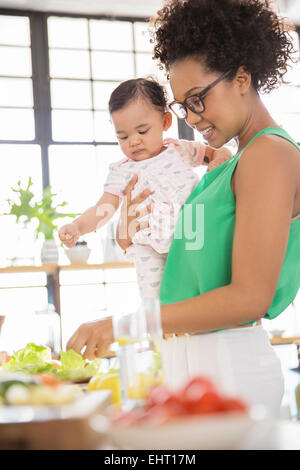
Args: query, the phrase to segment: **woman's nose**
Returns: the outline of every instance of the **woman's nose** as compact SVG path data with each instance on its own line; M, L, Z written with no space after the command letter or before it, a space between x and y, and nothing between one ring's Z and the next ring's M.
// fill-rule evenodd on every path
M185 119L185 123L186 121L187 125L194 129L195 128L197 127L198 123L202 120L202 116L198 114L192 112L191 110L187 109L187 116Z

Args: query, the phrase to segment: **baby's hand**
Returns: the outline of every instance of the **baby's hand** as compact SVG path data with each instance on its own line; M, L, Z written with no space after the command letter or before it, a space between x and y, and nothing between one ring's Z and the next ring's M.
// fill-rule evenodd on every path
M230 151L225 147L215 151L215 155L213 159L209 162L207 171L209 171L215 168L223 163L232 157L232 155Z
M71 223L72 224L67 224L61 227L59 231L59 237L62 242L69 248L75 246L80 236L80 234L79 230L75 224Z

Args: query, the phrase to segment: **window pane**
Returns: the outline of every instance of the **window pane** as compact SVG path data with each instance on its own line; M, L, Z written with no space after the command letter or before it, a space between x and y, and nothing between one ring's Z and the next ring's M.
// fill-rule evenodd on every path
M50 72L50 77L73 78L90 78L90 66L89 55L88 51L55 50L49 50Z
M29 109L10 109L0 108L0 120L1 124L0 129L0 140L33 140L35 137L34 119L34 115L33 110Z
M132 24L128 22L117 21L95 20L90 20L91 47L92 49L113 50L124 50L129 51L133 49L132 32Z
M154 46L150 41L150 36L148 30L148 23L142 22L136 22L135 24L134 22L135 42L135 47L136 51L141 52L152 52Z
M110 116L108 112L102 111L99 111L95 112L95 140L99 142L99 141L110 142L115 142L117 141L115 132L114 127L110 120Z
M9 208L7 203L7 199L17 200L15 194L10 188L15 187L20 179L23 187L27 187L28 177L32 176L33 185L31 189L36 198L40 198L42 194L42 176L40 146L34 145L6 145L2 144L0 147L0 164L1 168L5 168L5 171L0 172L0 214L8 212ZM20 232L17 225L15 216L0 216L0 231L1 235L0 256L2 265L7 265L7 260L16 257L16 249Z
M93 122L93 116L92 112L88 111L52 111L52 127L53 139L54 141L85 142L94 141Z
M99 82L95 81L94 83L93 81L94 104L95 109L99 109L106 110L108 109L108 104L110 96L113 90L118 86L120 82Z
M8 78L0 78L0 106L20 106L33 107L33 100L32 79L20 79Z
M7 198L12 196L10 188L15 187L18 181L20 180L26 184L29 176L32 176L33 185L31 189L34 194L38 197L40 197L42 193L42 179L41 158L40 147L36 145L8 145L2 144L0 147L0 162L1 168L5 168L5 172L3 171L0 172L0 195L1 207L5 212L8 208L3 205Z
M79 19L71 18L50 17L48 20L48 27L49 47L77 48L88 48L88 23L86 19L80 18Z
M295 86L285 86L283 85L279 88L274 90L268 94L264 94L261 96L262 100L266 105L271 114L275 113L279 115L284 112L300 112L299 106L300 100L300 88Z
M92 109L91 84L89 81L54 80L51 80L51 102L53 108L86 109Z
M300 113L295 114L287 113L283 113L280 118L277 119L278 124L285 129L296 142L300 142L300 131L299 127L300 117Z
M94 146L90 146L82 145L78 146L74 145L54 146L49 146L49 156L50 178L51 184L55 192L64 200L69 202L65 209L66 212L73 212L80 213L95 203L99 198L103 189L97 177L96 167L96 158Z
M137 77L146 77L150 75L154 76L157 80L163 83L167 82L166 77L164 71L160 70L156 62L152 59L152 55L148 53L137 53L136 56L136 71Z
M92 52L92 74L94 79L123 80L129 79L134 77L134 63L133 54L128 53L106 52Z
M4 15L0 17L0 44L16 45L25 46L30 46L30 35L29 20L27 17L15 16L8 16Z
M31 65L31 56L29 48L24 48L4 47L0 46L0 75L13 76L31 76L32 72Z
M288 71L285 76L285 80L289 83L295 85L300 86L300 62L296 63L298 64L293 64L292 68L288 70Z

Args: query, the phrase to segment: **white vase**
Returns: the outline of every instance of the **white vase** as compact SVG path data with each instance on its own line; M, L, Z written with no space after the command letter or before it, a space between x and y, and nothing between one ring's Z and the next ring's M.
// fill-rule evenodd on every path
M58 254L58 249L56 243L54 239L49 239L51 240L45 240L42 247L41 254L41 260L42 264L54 264L58 262L59 252Z

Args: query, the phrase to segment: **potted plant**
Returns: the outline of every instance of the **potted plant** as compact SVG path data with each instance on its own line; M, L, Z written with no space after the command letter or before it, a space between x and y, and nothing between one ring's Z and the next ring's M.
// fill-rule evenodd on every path
M37 238L40 233L44 235L44 241L41 253L41 260L43 264L48 263L56 263L58 260L58 251L54 236L57 229L55 222L58 218L69 217L73 218L78 214L70 213L65 213L59 212L61 208L66 206L68 202L55 203L53 199L56 195L52 191L50 185L43 190L43 195L41 201L34 201L34 195L30 188L33 184L31 177L29 177L27 185L24 190L21 185L21 181L18 181L16 188L11 188L13 192L17 194L18 198L17 202L10 199L7 200L10 211L4 214L16 216L17 223L23 222L26 226L32 221L36 221L35 234Z

